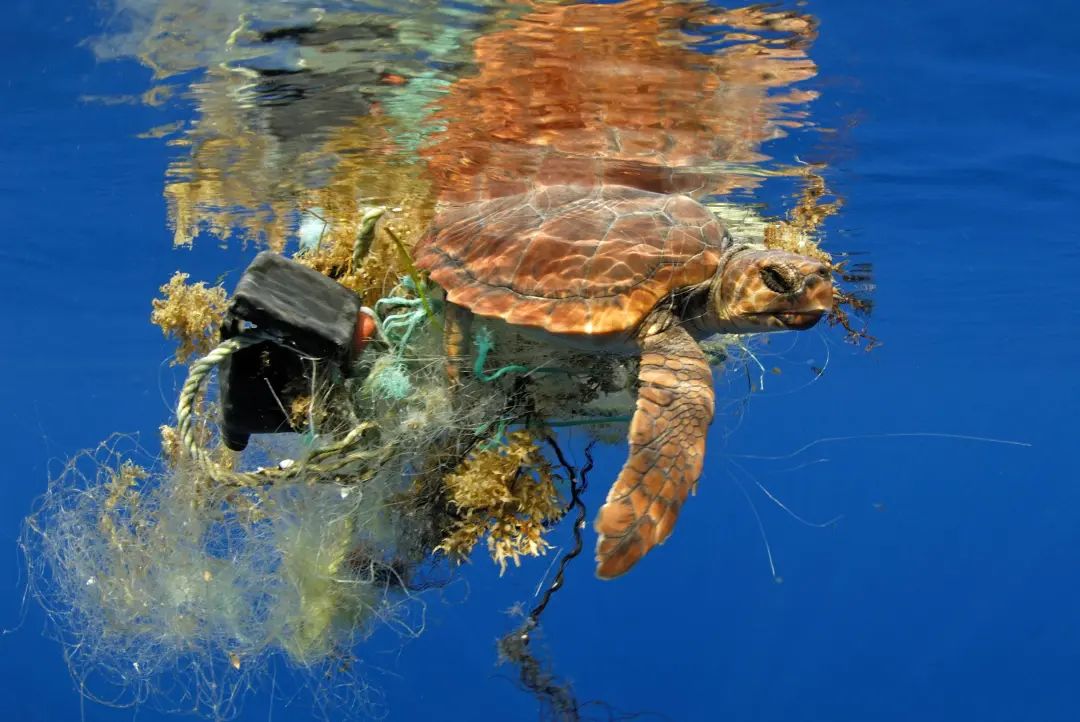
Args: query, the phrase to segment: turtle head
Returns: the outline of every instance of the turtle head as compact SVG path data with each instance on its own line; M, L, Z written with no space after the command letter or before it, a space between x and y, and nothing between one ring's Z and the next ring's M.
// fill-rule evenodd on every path
M710 308L716 315L722 333L748 333L787 330L803 330L814 326L833 306L833 291L829 266L817 259L781 250L755 249L744 246L734 248L726 254L710 290Z

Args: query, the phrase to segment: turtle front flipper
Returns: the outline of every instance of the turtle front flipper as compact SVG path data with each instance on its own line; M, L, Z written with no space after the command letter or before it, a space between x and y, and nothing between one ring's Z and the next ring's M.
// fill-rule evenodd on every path
M638 340L642 348L636 409L629 429L629 456L596 519L595 527L599 535L596 554L598 577L613 578L626 572L654 546L664 542L671 532L683 503L696 484L703 467L706 433L714 412L714 395L711 370L701 349L687 331L677 325Z

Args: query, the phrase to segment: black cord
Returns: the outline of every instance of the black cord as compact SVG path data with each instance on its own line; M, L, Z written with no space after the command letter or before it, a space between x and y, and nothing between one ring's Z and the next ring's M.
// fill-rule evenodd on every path
M520 627L502 638L498 644L501 657L519 666L519 679L522 686L533 694L540 702L544 710L550 710L552 717L560 722L577 722L581 719L580 706L568 684L560 684L555 677L530 650L531 634L539 625L540 617L557 591L564 585L566 566L583 551L584 545L582 532L585 526L587 511L581 497L588 484L587 474L593 469L592 442L585 450L586 464L578 471L569 463L555 438L549 435L545 438L570 481L571 497L567 510L577 509L573 527L574 547L561 557L555 577L544 593L540 601L530 612Z
M594 466L592 448L595 442L591 442L585 449L586 464L576 474L574 469L568 462L554 437L548 435L546 439L569 478L571 489L571 500L567 510L578 509L573 528L574 547L560 558L558 570L552 583L546 590L539 604L530 612L529 617L535 627L540 616L548 604L553 594L563 586L565 577L565 570L568 564L582 552L584 545L582 533L587 515L587 511L581 497L588 485L587 476Z

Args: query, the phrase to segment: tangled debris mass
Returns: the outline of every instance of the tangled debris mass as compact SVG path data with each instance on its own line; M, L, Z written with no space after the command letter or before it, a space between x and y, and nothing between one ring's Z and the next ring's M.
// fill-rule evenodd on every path
M175 426L163 426L161 459L152 460L129 439L117 437L71 460L29 519L24 539L36 592L51 614L82 690L115 704L142 700L164 673L187 670L191 686L172 691L179 706L228 717L250 670L265 669L268 659L282 656L300 670L351 669L356 645L381 622L409 637L423 630L423 591L440 557L461 563L481 541L500 570L550 550L547 534L579 500L580 473L565 461L551 426L582 425L598 438L622 436L631 406L634 359L547 348L504 327L475 324L471 374L452 386L446 378L439 291L414 272L401 242L368 223L356 245L399 245L400 281L359 314L353 355L345 364L307 354L274 328L238 322L222 288L188 283L185 274L176 274L154 304L153 321L178 339L177 361L205 353L190 365ZM290 356L296 376L283 381L271 400L278 410L272 435L260 435L242 452L232 451L222 436L223 385L211 383L222 362L248 349L263 364L270 348ZM529 632L538 624L539 611L501 643L502 655L521 665L523 684L559 708L570 709L570 690L554 685L528 651ZM354 258L344 265L321 267L350 275ZM208 340L220 332L227 339L208 352ZM553 449L559 464L549 462L543 446Z
M189 366L174 422L161 428L160 456L117 436L67 462L27 521L23 538L32 590L46 608L81 693L110 704L156 703L218 719L232 717L254 677L285 668L326 697L376 710L379 694L363 681L362 641L384 628L412 638L423 632L427 589L444 583L455 565L485 552L501 570L551 551L550 532L569 515L575 545L559 559L554 579L519 628L498 643L501 657L517 666L520 681L557 720L579 720L579 702L529 648L541 616L583 545L585 475L568 462L554 429L575 425L599 441L624 441L634 404L637 359L552 348L499 324L474 323L466 374L454 383L447 379L442 294L411 263L411 247L431 221L438 201L492 194L556 151L589 167L602 160L631 181L673 183L668 193L710 181L708 197L734 199L772 173L804 184L804 193L786 219L767 219L748 203L705 202L740 242L831 260L817 247L818 227L838 206L815 166L765 169L760 144L802 124L812 94L787 87L816 72L803 50L817 31L810 19L760 6L721 12L704 3L620 2L595 15L590 4L544 3L475 43L478 23L440 20L429 28L388 2L388 12L279 19L268 24L253 13L222 12L224 48L190 48L190 23L216 17L178 2L154 3L154 31L137 54L162 78L200 67L202 54L222 51L195 88L201 116L174 142L188 150L171 166L165 194L177 246L189 246L200 233L243 239L281 253L296 244L287 264L327 280L350 313L322 318L318 333L297 332L295 309L260 316L221 287L192 282L178 271L154 302L152 321L177 342L175 362ZM285 77L313 104L323 84L343 74L358 76L348 92L324 95L357 107L326 106L315 124L310 106L277 101ZM603 107L604 128L553 123L531 103L561 107L572 92L583 108ZM685 47L685 33L737 28L722 52L710 55ZM841 290L831 321L873 344L846 314L869 310L868 302ZM744 342L721 336L704 348L715 365L740 354ZM864 282L865 268L831 264L838 281ZM302 53L298 66L278 68L263 54L287 43L291 53L272 52L278 62ZM638 72L608 73L627 62L662 93L638 93ZM161 85L147 101L160 103L173 91ZM442 106L430 125L429 103L437 98ZM658 143L657 127L680 130ZM417 47L430 62L407 59ZM703 106L681 99L711 97ZM586 56L581 38L595 41Z
M285 657L294 668L323 672L356 667L355 645L382 623L409 637L423 630L423 594L440 559L463 562L482 541L500 569L551 548L544 537L566 513L573 473L551 466L540 446L550 435L545 420L582 420L594 428L623 424L630 361L548 351L529 340L477 325L475 373L452 390L445 376L438 291L405 270L396 285L360 316L369 335L346 365L307 355L286 340L250 324L190 364L175 426L162 426L161 457L155 459L130 438L116 437L70 461L29 518L23 539L35 592L48 610L83 693L108 703L135 703L152 694L165 673L185 672L190 685L170 691L177 709L194 709L213 717L229 717L251 671L266 669L270 659ZM268 345L290 356L299 373L280 388L282 433L256 436L243 452L232 451L222 437L222 383L212 383L224 360L250 349L265 360ZM206 350L206 339L228 327L236 304L223 303L224 289L193 285L178 273L154 304L154 321L178 339L178 361Z

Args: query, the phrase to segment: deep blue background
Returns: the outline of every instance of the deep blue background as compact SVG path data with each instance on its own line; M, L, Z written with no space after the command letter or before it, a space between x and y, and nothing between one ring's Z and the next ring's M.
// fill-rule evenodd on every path
M869 354L842 345L835 331L811 335L771 364L783 369L747 407L736 431L735 406L717 421L706 475L671 541L623 580L602 584L579 562L546 617L546 644L558 671L573 680L580 696L682 720L1080 720L1080 614L1077 610L1080 513L1077 479L1078 261L1080 6L1070 3L829 1L808 5L823 21L812 55L821 68L816 116L825 126L847 124L830 178L848 204L828 225L830 248L868 253L878 286L872 329L885 345ZM143 92L149 72L133 63L98 64L78 43L101 27L95 8L46 0L5 4L0 32L0 229L0 304L8 318L0 343L0 532L1 626L17 629L0 640L0 717L19 720L75 720L81 707L58 646L41 638L42 615L22 598L24 580L15 544L21 520L45 485L49 460L95 444L114 430L152 432L169 415L177 381L162 364L170 349L147 322L148 300L178 266L210 280L243 264L242 254L208 245L186 254L171 251L161 190L169 149L134 135L174 117L145 107L84 104L78 96ZM531 595L546 559L500 580L486 561L467 571L468 599L458 604L431 603L429 631L398 654L372 660L391 673L376 676L395 720L514 720L535 718L535 707L494 666L494 640L514 623L501 610ZM828 530L801 526L745 482L764 523L784 583L772 581L754 514L731 472L739 462L794 510L815 521L845 515ZM931 438L867 438L891 432L947 432L1027 441L1030 448ZM606 453L588 501L595 509L618 460L618 449ZM864 437L823 444L784 462L739 457L786 454L818 437ZM794 392L821 360L827 342L832 362L819 382ZM132 719L133 713L86 705L86 720ZM306 719L309 711L300 703L274 710L273 720ZM262 693L247 706L244 719L270 719Z

